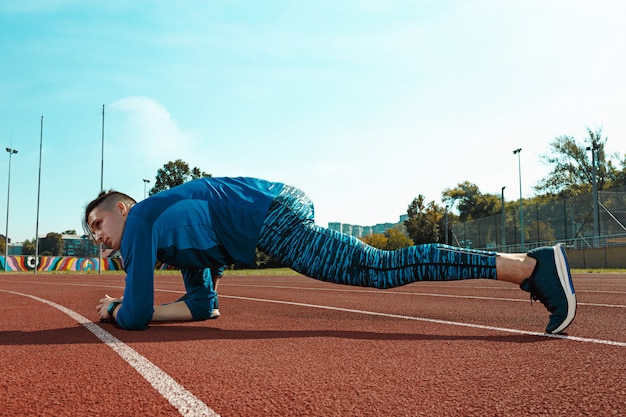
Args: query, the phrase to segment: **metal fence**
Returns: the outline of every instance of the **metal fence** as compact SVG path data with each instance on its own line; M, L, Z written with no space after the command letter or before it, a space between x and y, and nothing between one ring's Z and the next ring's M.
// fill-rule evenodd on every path
M555 200L540 204L523 204L524 246L522 248L520 209L510 204L505 210L503 223L501 213L483 218L451 225L452 244L462 247L493 250L504 252L522 252L540 246L562 243L573 249L593 248L612 246L626 246L626 186L598 192L598 234L594 234L593 194Z

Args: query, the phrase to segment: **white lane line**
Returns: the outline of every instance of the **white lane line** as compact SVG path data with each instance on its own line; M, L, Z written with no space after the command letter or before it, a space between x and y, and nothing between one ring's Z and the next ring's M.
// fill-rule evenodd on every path
M401 295L431 297L471 299L495 301L520 302L529 303L529 298L524 299L514 298L492 297L428 293L408 292L383 290L353 289L345 289L339 288L335 289L327 288L286 286L278 286L256 285L243 284L221 283L220 287L240 287L270 289L283 289L309 291L351 292L352 293L371 293L385 295ZM63 285L85 287L112 288L116 288L124 290L124 286L101 284L85 284L71 283L49 282L27 282L25 281L21 283L28 283L40 285ZM626 305L622 304L609 304L593 303L577 302L577 306L600 307L626 309ZM155 289L155 291L162 292L168 292L180 294L184 294L184 292L179 290ZM227 297L226 295L220 294L220 297ZM490 287L484 287L486 290Z
M626 347L626 342L562 335L556 335L544 333L466 323L391 314L341 308L284 301L244 297L220 294L219 297L292 305L372 315L435 323L469 327L513 333L563 339L591 343L602 344ZM462 298L472 298L485 299L495 301L501 301L530 302L527 300L515 299L463 296L439 294L427 294L421 293L374 290L362 290L334 289L303 287L273 286L262 286L239 284L220 284L221 286L256 287L267 289L275 288L318 291L366 292L370 293L387 294L413 295L439 297ZM123 289L123 286L118 286L98 284L51 283L38 283L36 284L48 284L113 288L118 288ZM612 307L619 308L626 308L626 305L611 305L605 304L583 303L577 302L578 306ZM169 292L181 294L184 292L178 290L156 289L154 291L165 292Z
M181 415L188 417L220 417L213 410L178 383L171 377L146 358L105 330L85 317L63 306L48 300L33 295L0 289L0 291L30 298L60 310L81 324L117 353L132 367L150 383L155 389L177 409Z
M383 295L401 295L431 297L470 299L530 303L529 299L477 296L411 292L392 290L368 289L358 289L330 288L288 286L275 285L277 286L224 283L220 283L220 287L240 287L270 289L283 289L309 291L365 293L371 293ZM124 286L113 285L105 283L91 284L87 284L60 282L46 282L22 281L21 284L27 283L41 285L63 285L83 287L114 288L124 290ZM578 306L604 307L611 308L626 308L625 304L612 304L590 303L578 302ZM184 294L184 291L163 289L155 289L155 291L162 292L169 292L173 293ZM484 289L509 290L508 288L480 287ZM454 288L469 288L465 287L457 286ZM611 292L611 294L617 294L620 292ZM225 297L221 293L219 297ZM475 289L479 287L471 287Z
M520 302L529 303L529 297L524 299L516 298L490 297L482 296L460 295L447 294L429 293L407 292L383 290L376 290L358 289L360 290L323 288L309 287L277 286L269 286L225 283L220 285L220 287L244 287L268 289L284 289L310 291L352 292L353 293L372 293L384 295L405 295L414 296L435 297L450 298L471 299L497 301ZM626 305L614 304L584 303L578 302L577 306L611 307L609 308L626 308Z
M264 302L322 309L376 316L402 319L449 325L510 333L526 335L538 336L576 341L590 343L626 347L626 342L615 341L580 337L564 335L558 335L514 329L483 325L443 320L409 316L360 310L326 306L303 303L244 297L219 295L223 298L229 298L250 301Z

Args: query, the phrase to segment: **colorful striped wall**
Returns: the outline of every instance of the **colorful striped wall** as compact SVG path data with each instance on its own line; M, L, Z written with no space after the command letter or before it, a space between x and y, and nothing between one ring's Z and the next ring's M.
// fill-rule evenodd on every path
M86 258L74 257L52 256L39 256L39 262L36 262L35 256L8 256L8 266L5 261L5 257L0 257L0 270L5 270L17 272L22 271L34 271L37 263L37 271L98 271L99 258ZM101 271L123 271L123 258L112 258L104 257L102 261ZM179 269L169 265L158 262L155 266L155 270L175 270Z
M1 269L11 271L33 271L36 266L38 271L98 271L99 258L85 258L52 256L40 256L37 263L35 256L8 256L8 265L5 261L5 257L0 257ZM102 263L101 270L119 271L123 270L123 262L121 258L103 258Z

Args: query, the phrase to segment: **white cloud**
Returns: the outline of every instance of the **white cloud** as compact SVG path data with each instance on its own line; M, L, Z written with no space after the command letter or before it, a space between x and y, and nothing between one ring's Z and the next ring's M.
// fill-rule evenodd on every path
M160 161L165 156L169 156L171 160L184 157L192 153L194 144L194 136L180 128L177 122L167 108L156 100L148 97L133 96L121 99L111 104L111 110L120 113L121 118L113 122L119 123L115 128L115 136L112 141L126 147L134 154L140 154L149 161L163 164L168 161Z

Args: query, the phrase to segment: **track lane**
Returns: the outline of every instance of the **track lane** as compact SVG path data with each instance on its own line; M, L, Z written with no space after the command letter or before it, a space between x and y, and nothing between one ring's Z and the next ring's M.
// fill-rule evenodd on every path
M357 288L355 294L338 285L336 293L327 289L328 284L297 277L226 277L220 285L222 318L217 321L155 325L145 332L126 332L109 325L103 327L154 363L222 415L408 415L465 414L518 415L539 414L600 415L625 407L624 348L548 338L538 334L511 334L494 329L502 322L509 328L542 330L548 315L540 304L529 307L526 302L476 299L472 300L424 295L396 294ZM53 276L35 283L15 283L64 303L87 317L95 316L93 310L99 296L124 284L118 277L99 277L81 281L81 277L60 278ZM480 317L485 313L476 307L480 303L501 306L510 312L496 317L489 315L480 319L495 328L474 328L435 322L417 322L393 316L381 316L341 310L358 309L388 314L407 313L422 317L425 311L437 319L448 317ZM571 337L588 337L595 321L605 321L611 309L586 306L572 326ZM52 328L36 335L50 339L61 333L71 338L76 337L75 331L57 323L57 313L45 319L45 312L35 321L18 324L25 327L48 320ZM157 278L157 297L161 303L175 298L183 290L179 278ZM404 287L403 292L421 292L428 288L434 293L449 295L459 290L442 286L421 285ZM150 397L151 386L133 382L136 399ZM155 415L172 415L173 408L162 400ZM509 291L496 285L491 292L497 297L510 298ZM275 300L339 308L331 310L301 305L279 304ZM52 350L85 343L79 339L51 346ZM517 308L531 311L530 317L509 321L518 315ZM491 286L483 282L471 291L475 296ZM240 299L251 291L256 299L267 299L273 302ZM20 349L34 349L27 343L28 335L16 347ZM133 410L147 410L139 399ZM587 297L583 284L578 300ZM78 367L86 359L80 357L73 364ZM0 278L0 289L6 288L7 282ZM115 367L116 376L124 367ZM58 285L42 283L55 280ZM100 398L109 404L112 399ZM249 288L261 282L261 287Z

